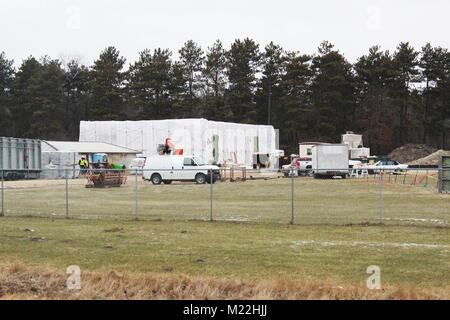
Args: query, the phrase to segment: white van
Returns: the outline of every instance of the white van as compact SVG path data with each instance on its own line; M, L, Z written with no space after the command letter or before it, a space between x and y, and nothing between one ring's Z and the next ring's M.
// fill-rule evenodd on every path
M144 180L152 181L153 184L160 184L162 183L169 184L173 181L194 181L198 184L211 183L211 172L212 174L212 181L213 183L220 178L220 168L214 165L209 165L201 158L192 156L176 155L158 155L160 156L147 157L144 168L143 177Z

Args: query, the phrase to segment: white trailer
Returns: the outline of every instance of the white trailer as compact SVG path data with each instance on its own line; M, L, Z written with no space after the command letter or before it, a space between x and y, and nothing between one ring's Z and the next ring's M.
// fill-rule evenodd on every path
M340 176L345 179L349 173L349 154L348 145L344 144L320 144L312 147L312 167L314 178L331 178L334 176Z

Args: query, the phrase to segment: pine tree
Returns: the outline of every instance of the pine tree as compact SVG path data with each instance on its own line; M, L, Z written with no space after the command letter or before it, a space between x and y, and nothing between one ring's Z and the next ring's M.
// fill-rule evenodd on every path
M413 86L415 83L419 82L419 72L418 68L419 62L418 57L419 53L415 51L408 42L401 42L393 56L393 64L396 74L396 80L394 84L393 95L399 121L397 135L396 145L402 145L406 143L411 135L406 133L407 128L413 126L414 124L409 125L409 120L412 116L408 112L417 112L414 107L415 106L411 92L415 90ZM412 106L409 111L410 104Z
M430 107L430 130L434 137L439 137L440 142L437 146L443 149L449 149L450 147L448 136L450 133L450 53L445 49L438 48L435 49L435 62L437 66L437 75L435 88L432 89L431 93L434 98Z
M15 120L12 125L11 135L17 137L26 137L25 133L29 128L31 124L32 114L33 110L36 106L33 96L29 94L29 88L34 77L35 78L40 71L42 65L33 57L31 56L23 61L16 74L12 89L13 102L11 108Z
M448 138L450 131L450 53L446 51L444 61L444 65L441 79L438 80L438 87L441 93L442 91L441 101L437 113L440 114L442 121L439 126L441 130L442 136L441 149L450 149L450 144Z
M153 54L147 49L139 53L139 60L130 66L128 77L128 102L134 109L136 114L135 119L161 119L171 114L170 92L172 84L172 69L171 52L167 49L158 48L154 50Z
M368 55L362 56L355 65L355 69L357 74L357 97L358 109L356 123L356 128L363 133L365 144L371 146L372 152L379 154L386 154L392 150L394 144L393 140L394 129L393 131L394 118L392 92L395 74L392 58L388 51L382 52L379 46L374 46L369 49Z
M431 136L430 142L440 133L439 124L438 124L441 119L441 113L435 110L439 104L439 100L443 93L437 88L438 82L445 78L445 65L447 50L440 47L433 48L429 42L422 49L419 65L421 69L421 80L425 82L425 87L422 92L423 102L423 113L422 124L423 130L422 139L422 143L428 143L428 137Z
M48 57L44 56L39 63L35 58L30 57L24 60L16 75L13 88L14 103L13 108L14 116L21 120L15 122L14 135L20 137L44 139L63 139L67 138L67 133L65 123L65 113L63 89L64 79L64 73L58 60L52 60Z
M188 94L186 91L186 85L185 70L183 65L179 62L173 63L169 73L170 81L168 95L170 106L167 110L167 118L183 118L192 116L196 116L196 114L192 113L192 108L194 101Z
M312 101L314 106L315 122L318 131L319 137L327 141L339 141L342 133L353 128L354 123L355 103L355 81L351 66L337 50L333 50L334 46L328 42L324 41L318 49L319 54L314 57L312 63L314 74L312 85Z
M258 84L258 117L256 118L259 123L275 124L279 124L280 108L278 104L281 93L279 86L282 74L282 67L283 51L281 47L272 42L266 46L264 51L261 56L262 76Z
M13 66L14 60L8 60L4 52L1 52L0 55L0 136L5 135L11 135L11 125L14 120L12 110L12 87L15 75L15 71Z
M297 143L316 136L316 131L312 121L311 89L310 91L312 72L310 66L311 60L311 56L305 55L301 55L296 52L289 52L282 58L282 73L279 86L281 93L279 100L279 108L276 109L278 118L275 128L280 128L280 147L289 153L297 153Z
M244 123L255 123L258 116L255 102L256 74L259 70L260 59L259 46L252 40L247 38L242 41L238 39L231 45L231 49L227 53L227 73L229 84L229 88L226 93L227 102L231 108L233 121Z
M87 113L90 102L89 89L89 70L86 66L80 65L77 61L73 60L68 63L65 71L64 72L64 82L63 86L64 96L64 102L66 107L65 116L65 125L70 139L78 140L80 120L88 120L88 115Z
M25 132L25 136L33 138L60 140L67 138L66 117L65 115L66 111L64 104L63 88L64 82L64 73L58 60L52 60L45 56L42 60L40 70L30 80L29 85L24 92L29 96L33 98L33 104L30 127Z
M212 47L208 48L206 55L205 65L202 71L203 87L203 103L204 109L203 113L206 118L212 120L220 120L225 121L231 119L231 111L229 107L225 102L224 95L227 83L226 74L226 68L227 64L226 53L220 40L216 40Z
M99 59L95 61L90 73L90 86L92 94L92 102L88 112L90 120L111 120L126 119L127 115L123 114L124 106L124 84L125 74L121 71L125 63L125 58L121 57L119 51L114 47L108 47L100 53Z
M198 106L199 100L198 98L201 80L201 73L204 59L203 55L204 53L199 45L192 40L188 40L179 51L180 57L180 66L182 67L183 75L186 85L186 98L183 104L185 109L182 115L187 117L192 116L197 116L202 112Z

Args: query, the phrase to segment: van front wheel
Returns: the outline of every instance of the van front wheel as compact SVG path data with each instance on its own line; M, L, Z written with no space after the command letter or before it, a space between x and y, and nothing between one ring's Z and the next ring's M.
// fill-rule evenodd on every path
M200 173L198 173L195 177L195 182L198 184L205 184L206 180L206 176L204 174Z
M156 173L151 176L151 180L154 185L158 185L161 184L162 180L161 175L157 173Z

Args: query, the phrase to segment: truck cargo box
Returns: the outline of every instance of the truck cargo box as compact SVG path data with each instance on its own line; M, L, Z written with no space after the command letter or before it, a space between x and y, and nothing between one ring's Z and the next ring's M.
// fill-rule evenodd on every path
M323 144L321 145L317 145L312 147L312 167L313 173L315 178L341 176L342 178L346 178L349 172L349 156L348 145L344 144Z

